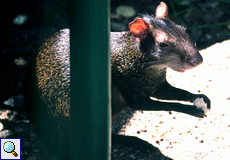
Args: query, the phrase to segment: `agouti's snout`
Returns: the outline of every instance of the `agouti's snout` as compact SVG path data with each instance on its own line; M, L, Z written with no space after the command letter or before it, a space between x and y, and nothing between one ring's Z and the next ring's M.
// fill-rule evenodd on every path
M191 52L187 58L185 58L185 63L186 61L185 65L186 70L187 69L191 69L198 66L199 65L203 62L203 59L199 52L196 50L195 49L194 53L191 54Z
M191 65L195 67L199 65L203 62L203 58L202 57L199 53L198 51L198 55L197 53L196 57L193 57L188 60L188 61Z

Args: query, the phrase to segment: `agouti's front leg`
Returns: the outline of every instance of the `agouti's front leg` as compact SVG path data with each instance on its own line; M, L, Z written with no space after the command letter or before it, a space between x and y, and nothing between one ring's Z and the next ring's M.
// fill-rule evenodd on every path
M147 99L140 101L134 105L130 106L132 109L138 110L153 111L175 111L184 113L197 117L202 118L206 117L207 110L202 108L200 108L194 105L187 105L179 103L164 102L153 100L149 98L150 99Z
M153 97L155 97L159 99L166 100L172 100L185 101L189 102L194 103L194 101L198 98L203 98L204 103L208 104L207 105L207 109L209 109L210 111L211 106L210 101L208 97L202 94L193 94L187 91L177 88L176 88L172 86L166 81L164 85L162 85L162 87L158 92L154 93Z
M176 88L172 86L166 82L166 83L158 92L151 96L163 100L170 100L185 101L193 103L194 104L189 105L180 103L168 102L164 102L150 99L150 97L142 98L137 100L135 99L131 102L130 107L137 110L151 110L155 111L159 110L168 111L175 111L185 113L194 116L202 118L206 117L206 113L210 110L210 100L205 95L201 94L193 94L187 91L180 89Z

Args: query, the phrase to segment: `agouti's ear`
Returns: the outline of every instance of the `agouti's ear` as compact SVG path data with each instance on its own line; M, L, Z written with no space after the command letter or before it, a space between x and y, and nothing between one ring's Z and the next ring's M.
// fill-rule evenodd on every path
M135 37L141 39L139 40L146 38L146 37L149 32L149 26L144 20L140 18L136 18L133 22L129 23L129 27L130 31L133 35Z
M168 17L167 18L168 14L168 9L167 5L163 2L159 3L161 4L156 8L156 18L161 19L167 19Z

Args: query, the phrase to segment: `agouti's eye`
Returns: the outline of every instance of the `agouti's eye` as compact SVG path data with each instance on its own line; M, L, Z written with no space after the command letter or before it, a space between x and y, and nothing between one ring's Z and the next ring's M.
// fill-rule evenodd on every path
M157 44L161 47L166 47L167 45L165 43L157 42Z

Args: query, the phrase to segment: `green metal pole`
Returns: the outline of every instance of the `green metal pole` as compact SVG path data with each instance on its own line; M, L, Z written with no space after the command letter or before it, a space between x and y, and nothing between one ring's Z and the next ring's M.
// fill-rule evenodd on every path
M106 160L110 159L110 151L111 147L110 136L111 121L110 114L111 114L110 109L111 101L110 92L111 88L110 83L110 63L109 40L109 17L110 7L109 0L70 0L70 49L71 55L70 59L71 65L71 108L70 112L71 118L71 132L70 136L71 142L70 146L71 155L71 159L78 160Z

